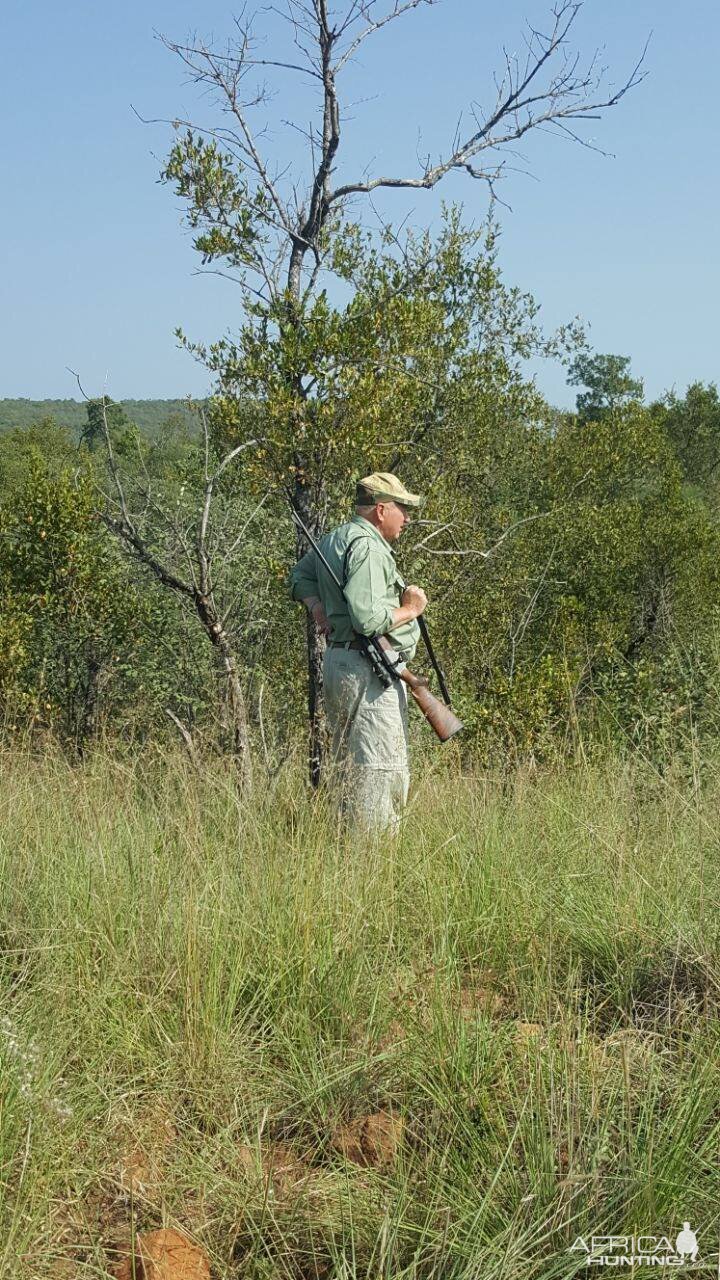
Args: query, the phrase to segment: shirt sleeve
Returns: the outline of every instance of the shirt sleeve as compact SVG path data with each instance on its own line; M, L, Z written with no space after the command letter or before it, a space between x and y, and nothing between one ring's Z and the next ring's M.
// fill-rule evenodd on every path
M351 623L355 631L366 636L385 633L391 628L394 609L387 602L387 587L382 567L371 549L369 539L359 538L354 541L348 554L346 566L345 596Z
M316 567L315 553L311 550L304 555L296 564L292 570L289 579L291 596L294 600L301 601L312 596L320 596Z

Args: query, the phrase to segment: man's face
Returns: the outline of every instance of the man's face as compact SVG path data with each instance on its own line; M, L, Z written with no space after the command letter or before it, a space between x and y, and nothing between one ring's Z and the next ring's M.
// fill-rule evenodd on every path
M386 540L392 542L397 540L410 519L409 509L402 504L393 501L377 503L378 529Z

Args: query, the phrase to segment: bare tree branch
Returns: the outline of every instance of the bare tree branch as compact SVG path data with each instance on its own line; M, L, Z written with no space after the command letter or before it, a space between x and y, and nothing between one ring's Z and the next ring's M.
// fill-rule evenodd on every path
M201 43L188 47L160 37L167 48L178 56L199 80L209 82L222 90L232 113L239 125L244 141L244 150L252 162L263 186L275 208L281 223L287 232L291 229L287 210L270 175L246 116L246 108L260 104L265 99L262 93L246 103L239 97L239 86L248 68L247 55L250 39L249 29L241 29L241 47L233 59L225 58L227 69L223 70L218 55Z
M370 15L375 6L375 3L363 3L351 6L351 12L356 9L356 16L361 16L367 18L367 24L356 37L352 40L339 59L335 68L336 72L340 71L353 57L363 42L385 26L409 11L417 8L422 4L433 5L438 0L396 0L393 9L380 18L372 20ZM356 17L346 22L340 29L338 34L342 36Z
M420 550L424 550L426 554L438 556L470 556L488 560L494 556L508 537L523 525L557 514L557 509L552 509L525 517L515 522L507 528L496 542L489 549L461 548L456 545L453 549L434 549L427 546L430 541L444 532L449 532L453 541L452 532L454 522L450 522L438 528L413 546L413 555Z
M595 72L596 56L584 74L576 75L579 58L564 58L558 71L544 87L531 91L536 79L557 54L561 54L571 27L581 7L580 3L564 0L553 9L554 27L548 36L531 29L528 58L521 72L518 62L505 54L506 70L498 89L498 99L494 109L485 120L475 115L479 127L462 142L455 144L450 156L434 165L428 163L420 177L385 176L343 184L329 194L330 205L352 194L370 192L378 188L404 188L431 189L452 170L462 169L474 178L493 184L500 176L502 164L479 168L471 162L482 153L507 147L533 129L551 125L567 129L566 120L589 120L598 118L598 112L616 105L627 92L641 82L646 73L640 73L647 49L647 44L629 76L620 89L605 98L594 98L591 91L598 88L600 78Z
M265 291L274 303L280 296L280 270L284 272L287 292L300 309L315 289L325 252L323 234L333 210L348 197L383 189L431 189L454 170L486 184L492 199L501 201L496 188L508 165L500 155L532 130L549 131L605 154L594 142L583 137L573 125L597 118L643 79L644 49L626 82L612 94L598 91L604 74L596 53L582 71L578 55L568 52L568 38L581 7L581 0L555 0L548 31L528 23L523 58L503 52L504 71L496 81L496 102L488 113L472 110L476 128L462 135L462 115L457 123L449 154L436 161L419 157L419 174L367 176L332 187L331 180L340 144L341 120L336 79L369 37L430 0L349 0L343 14L330 15L329 0L284 0L265 9L288 22L301 57L263 57L245 9L235 21L237 37L221 51L196 38L183 43L160 36L166 47L179 56L195 80L218 92L222 108L237 125L200 129L239 160L267 197L267 207L253 213L275 238L275 250L265 243L254 256L249 248L246 267L260 276L265 289L255 289L241 272L238 283L261 300ZM268 89L262 85L246 91L247 77L265 67L308 75L322 85L321 130L301 130L308 145L311 185L303 196L292 179L289 192L283 191L284 174L272 172L260 145L266 130L251 127L250 113L268 101ZM208 219L232 235L235 223L220 207ZM309 252L314 260L309 272L305 260Z
M188 753L192 765L197 769L198 765L194 742L190 733L186 727L170 707L164 709L166 714L178 730Z

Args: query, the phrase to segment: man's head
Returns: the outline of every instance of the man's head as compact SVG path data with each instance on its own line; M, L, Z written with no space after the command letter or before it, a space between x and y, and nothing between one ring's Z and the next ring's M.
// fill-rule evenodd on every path
M389 542L394 541L399 537L410 517L410 509L419 507L421 501L420 497L407 491L398 478L390 473L374 473L360 480L357 486L356 495L356 511L376 527L383 537Z

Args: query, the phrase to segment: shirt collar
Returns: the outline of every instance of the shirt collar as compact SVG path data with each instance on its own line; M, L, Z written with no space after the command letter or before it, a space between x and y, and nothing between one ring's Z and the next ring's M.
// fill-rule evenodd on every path
M351 519L350 523L357 525L367 530L379 541L383 548L387 551L394 557L394 553L390 543L386 540L376 527L362 516L355 514Z

